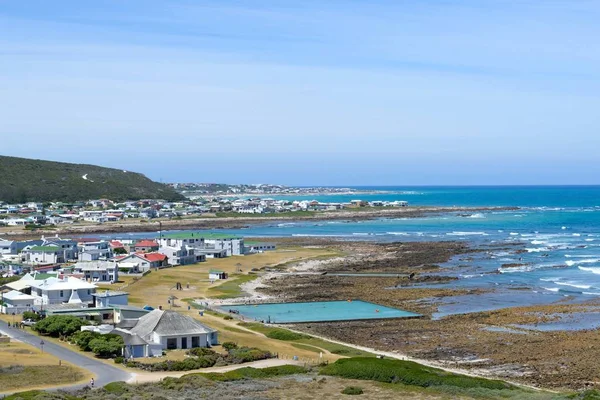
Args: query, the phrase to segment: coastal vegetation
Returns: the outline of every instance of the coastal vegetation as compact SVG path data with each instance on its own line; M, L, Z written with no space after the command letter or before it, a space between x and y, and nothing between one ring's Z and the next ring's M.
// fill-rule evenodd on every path
M185 197L166 185L151 180L139 173L85 164L76 164L21 158L14 157L0 156L0 201L5 201L11 203L24 203L30 201L56 201L71 202L90 199L107 198L115 201L145 199L183 200Z

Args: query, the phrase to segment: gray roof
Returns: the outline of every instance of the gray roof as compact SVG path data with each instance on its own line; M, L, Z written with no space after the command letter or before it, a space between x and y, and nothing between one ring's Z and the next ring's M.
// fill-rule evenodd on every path
M110 332L111 334L115 334L120 336L123 338L124 344L124 345L129 346L143 345L147 345L148 343L139 336L136 334L132 334L123 330L124 329L117 328Z
M123 318L117 325L118 328L127 329L131 329L137 325L138 320L137 318L131 319Z
M154 332L162 336L175 335L195 335L215 332L215 330L204 325L192 318L178 313L174 311L166 310L154 310L149 313L141 317L135 327L131 329L131 333L138 334L141 338L146 338Z

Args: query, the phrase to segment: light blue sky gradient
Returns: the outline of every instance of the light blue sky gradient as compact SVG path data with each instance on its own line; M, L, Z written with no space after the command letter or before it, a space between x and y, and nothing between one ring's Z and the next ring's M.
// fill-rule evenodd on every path
M259 1L122 1L0 0L0 154L103 165L142 172L155 180L337 185L428 184L571 184L600 183L600 100L600 2L575 0L371 1Z

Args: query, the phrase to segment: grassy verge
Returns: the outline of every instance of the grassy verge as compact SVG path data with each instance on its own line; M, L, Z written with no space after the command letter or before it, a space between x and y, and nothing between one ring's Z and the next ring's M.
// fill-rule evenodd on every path
M376 355L350 347L315 338L309 335L296 333L283 328L265 326L258 323L240 323L239 325L257 332L261 333L270 338L280 340L292 342L292 344L302 344L314 347L328 351L334 354L350 357L373 357Z
M250 274L245 275L235 275L229 280L222 284L208 289L208 295L213 298L220 299L226 299L240 297L244 294L240 287L243 284L249 282L258 278L258 275Z
M50 386L54 386L62 384L76 383L86 377L79 369L69 366L60 366L56 365L50 366L17 366L0 368L0 392L35 387Z

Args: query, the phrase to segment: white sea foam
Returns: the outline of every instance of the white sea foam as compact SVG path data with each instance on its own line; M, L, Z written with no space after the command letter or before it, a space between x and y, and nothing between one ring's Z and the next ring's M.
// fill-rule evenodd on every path
M553 283L557 285L572 287L580 289L590 289L591 287L591 285L584 285L571 282L566 282L554 281Z
M576 237L580 237L582 235L578 233L573 233L572 236Z
M446 235L451 236L474 236L478 235L483 236L488 236L488 234L484 232L480 232L458 231L453 231L455 232L450 232L446 233Z
M565 264L570 267L571 266L579 264L589 264L600 263L600 259L596 258L591 258L589 259L581 259L576 261L570 260L566 261Z
M391 235L407 236L411 235L409 233L405 232L386 232L386 234Z
M542 288L548 291L555 292L559 292L560 288Z
M486 218L484 214L478 213L474 214L473 214L468 217L470 218L481 219Z
M519 234L520 233L511 232L510 235L513 236L518 236Z
M582 294L587 295L596 295L596 296L600 295L600 293L594 292L582 292Z
M594 274L599 274L600 276L600 267L583 267L579 266L578 269L582 271L590 272Z
M536 245L545 244L546 242L547 241L537 240L533 240L532 239L531 244Z
M547 252L550 250L548 247L542 247L540 248L526 248L525 250L530 253Z

